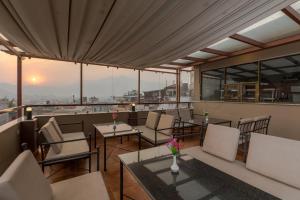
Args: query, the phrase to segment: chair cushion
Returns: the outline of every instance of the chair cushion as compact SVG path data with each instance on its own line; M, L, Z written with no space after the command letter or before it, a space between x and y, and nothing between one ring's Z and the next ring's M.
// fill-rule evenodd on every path
M136 126L138 127L134 127L143 133L141 133L141 137L142 137L147 140L154 144L155 144L155 130L150 129L144 126ZM157 135L157 144L163 144L169 141L172 137L158 132L156 133Z
M274 179L285 183L291 185L300 189L300 141L297 141L268 135L253 133L251 135L249 150L246 165L247 168Z
M245 164L239 161L229 162L223 159L214 156L203 151L200 146L197 146L189 148L180 150L182 154L187 154L225 173L236 178L245 182L255 187L273 195L280 199L289 200L299 200L300 190L296 188L267 177L259 174L253 171L249 170L245 167Z
M234 161L236 157L238 147L240 131L238 129L219 125L208 124L203 146L203 151L204 151L230 161Z
M71 156L83 153L89 152L89 146L86 140L81 140L79 141L78 141L62 143L62 151L61 149L60 153L55 153L54 149L51 146L46 156L46 159L53 159L60 158L68 156Z
M84 132L73 132L71 133L66 133L62 134L63 139L64 141L73 140L85 138L85 136Z
M52 124L56 130L61 139L63 140L63 134L55 118L56 117L51 117L49 120L50 124L51 122Z
M179 115L182 121L188 122L188 121L192 120L191 111L191 110L187 108L182 108L184 109L179 109Z
M264 120L269 118L269 116L256 116L258 117L254 117L253 120L255 121Z
M55 128L52 123L48 122L41 128L41 131L44 136L49 143L54 142L62 142L63 140ZM51 144L51 146L54 152L58 154L59 153L61 152L62 148L62 144L60 143L56 144Z
M80 176L55 183L51 185L53 192L54 197L53 200L109 200L109 196L107 190L100 172L95 172L91 173Z
M161 129L170 128L170 129L158 131L161 133L168 135L172 135L173 129L172 129L174 126L174 120L175 122L174 116L165 114L161 115L157 128L157 130Z
M0 199L3 200L52 200L52 190L48 181L44 176L41 171L41 170L31 152L27 150L21 153L12 163L0 178Z
M159 120L159 116L160 114L156 112L149 112L147 118L145 126L149 128L154 129L156 128Z

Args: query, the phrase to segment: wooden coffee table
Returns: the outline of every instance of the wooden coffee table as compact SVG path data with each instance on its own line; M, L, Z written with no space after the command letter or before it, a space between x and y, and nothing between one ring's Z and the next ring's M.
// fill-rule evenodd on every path
M107 146L106 144L106 140L110 138L121 138L121 144L122 142L122 137L125 136L129 136L134 135L138 136L138 146L140 150L141 148L141 132L137 129L133 128L129 125L123 122L119 122L116 124L116 128L114 131L113 126L113 122L109 123L101 124L93 124L93 125L95 128L94 135L95 139L94 144L95 148L97 146L96 141L96 134L98 133L103 137L104 153L104 171L108 170L107 169L106 158L106 150Z

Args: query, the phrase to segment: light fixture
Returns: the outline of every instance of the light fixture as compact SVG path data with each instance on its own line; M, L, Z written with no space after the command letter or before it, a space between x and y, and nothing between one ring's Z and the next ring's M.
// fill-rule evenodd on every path
M26 111L25 109L26 113L26 119L28 120L32 120L32 108L30 107L26 107Z
M133 102L131 106L131 111L134 112L136 111L135 106L135 104Z

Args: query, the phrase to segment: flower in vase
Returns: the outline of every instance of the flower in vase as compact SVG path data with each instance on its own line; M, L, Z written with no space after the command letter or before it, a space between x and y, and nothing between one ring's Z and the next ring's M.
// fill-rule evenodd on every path
M174 155L178 155L180 151L180 144L178 143L176 138L174 138L170 140L167 144L167 146L170 150L173 156Z

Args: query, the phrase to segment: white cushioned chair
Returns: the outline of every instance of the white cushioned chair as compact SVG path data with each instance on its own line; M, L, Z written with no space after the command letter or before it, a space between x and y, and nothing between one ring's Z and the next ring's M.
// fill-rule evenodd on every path
M238 146L240 132L239 129L234 128L225 126L218 125L208 124L203 146L203 151L214 155L222 158L229 161L234 161L236 157Z
M248 154L247 158L246 167L251 170L274 179L300 189L300 141L293 140L289 139L266 135L257 133L252 133L251 136Z
M153 145L157 145L166 143L167 142L173 137L172 132L173 134L174 122L174 116L170 115L162 114L159 119L159 122L157 126L153 126L154 122L150 122L151 126L147 125L147 122L145 126L136 126L137 129L142 132L141 137L145 140ZM149 115L148 113L148 118L154 116L153 114ZM156 116L155 119L157 119Z
M106 189L102 176L100 172L95 172L73 178L52 184L50 184L43 174L35 159L30 151L26 150L17 157L0 178L0 199L3 200L83 200L87 199L92 200L109 200L109 196Z
M91 136L88 138L84 137L84 133L76 133L62 134L57 128L54 121L49 120L41 129L40 132L45 138L48 142L41 143L42 163L41 161L43 172L45 166L47 166L72 160L83 159L89 159L89 171L91 171L91 157L93 153L91 149ZM45 150L49 144L50 146L47 155ZM97 158L97 168L99 168L99 156ZM99 147L97 148L97 155L99 155ZM89 141L89 145L87 141Z

